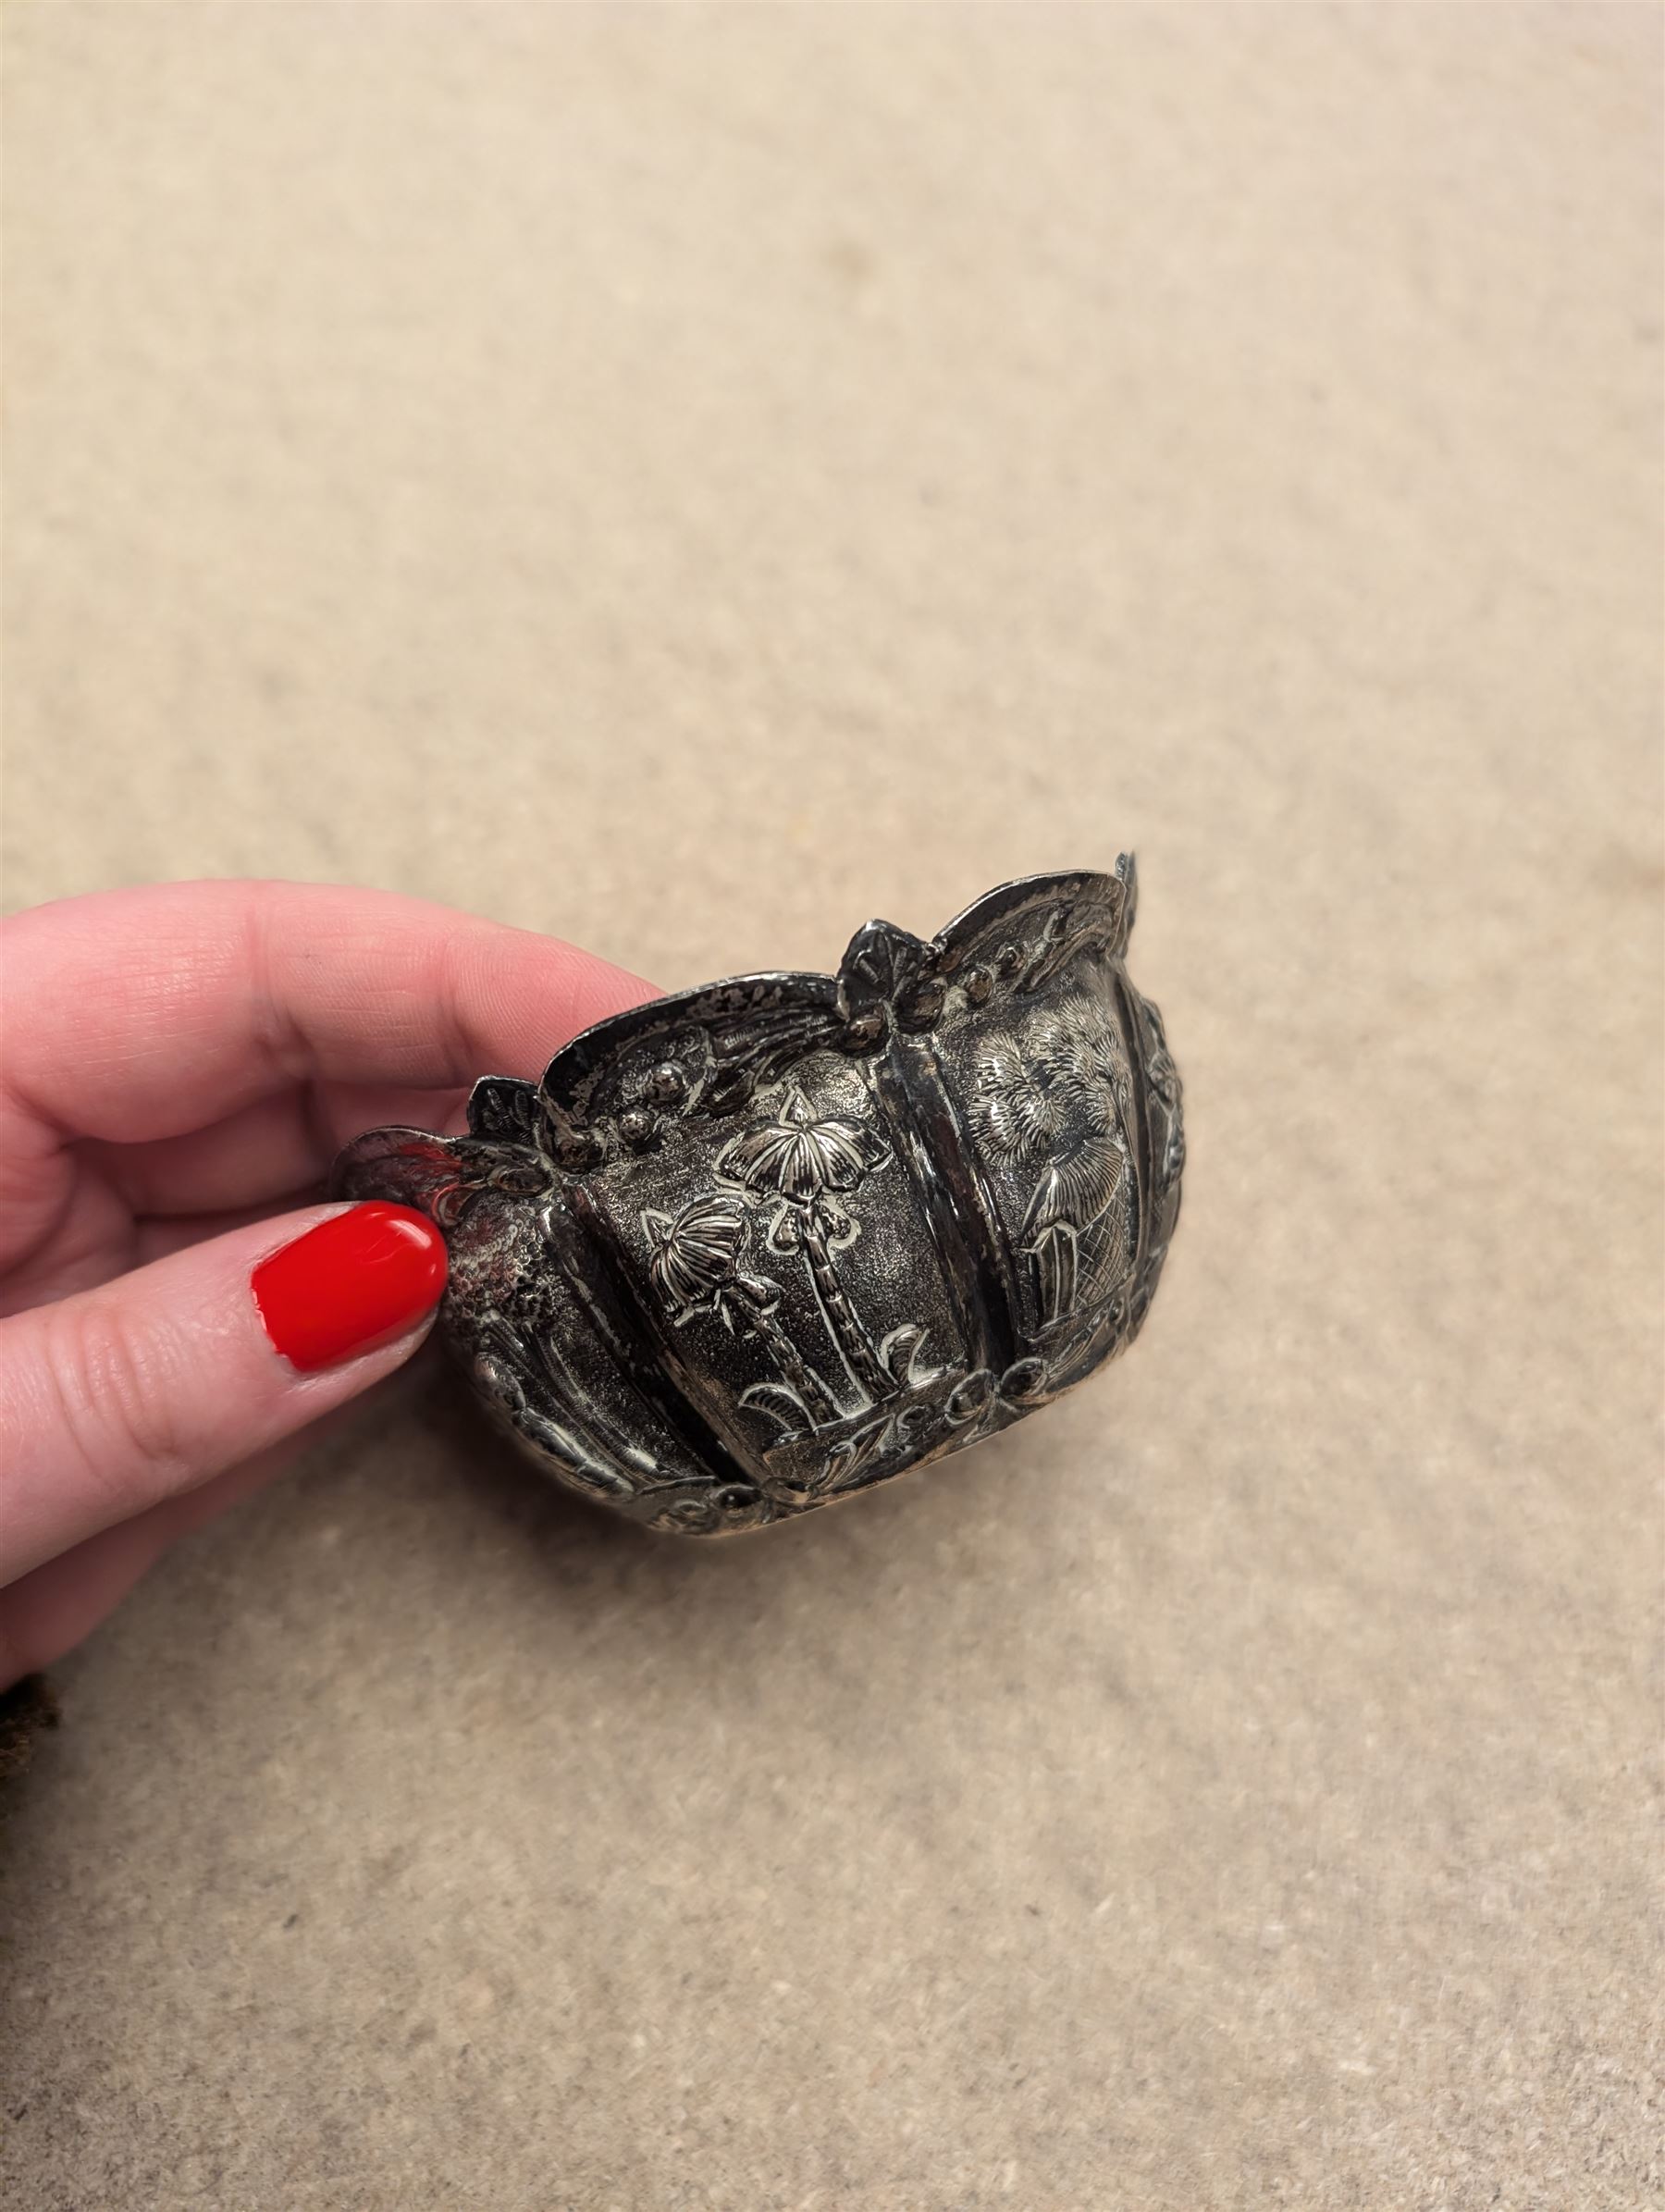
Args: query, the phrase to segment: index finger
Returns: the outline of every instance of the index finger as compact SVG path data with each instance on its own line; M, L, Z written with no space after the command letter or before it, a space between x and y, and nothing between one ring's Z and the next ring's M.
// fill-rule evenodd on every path
M159 885L90 895L23 912L0 924L6 1031L0 1096L57 1135L134 1143L176 1135L223 1117L285 1085L313 1080L441 1089L462 1086L484 1072L536 1077L561 1044L594 1020L655 995L640 980L570 945L398 894L326 885L219 881Z

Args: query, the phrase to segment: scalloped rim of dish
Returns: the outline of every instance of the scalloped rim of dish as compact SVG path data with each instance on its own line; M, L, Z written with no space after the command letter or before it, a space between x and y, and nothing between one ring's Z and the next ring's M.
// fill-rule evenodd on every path
M926 972L938 971L944 956L984 933L993 921L1033 907L1065 901L1112 907L1123 901L1120 934L1123 944L1134 922L1137 898L1137 867L1133 853L1120 854L1113 871L1067 871L1034 874L1012 880L978 897L929 940L881 921L858 928L835 971L759 970L714 980L624 1008L583 1030L560 1047L532 1087L548 1105L564 1111L576 1106L575 1089L622 1050L654 1031L712 1013L711 1001L720 995L770 992L775 1004L794 1003L822 1009L834 1007L854 951L877 930L927 956ZM472 1128L474 1095L484 1084L529 1080L490 1075L479 1077L469 1098ZM746 1020L745 1007L735 1007L733 1017L738 1025Z

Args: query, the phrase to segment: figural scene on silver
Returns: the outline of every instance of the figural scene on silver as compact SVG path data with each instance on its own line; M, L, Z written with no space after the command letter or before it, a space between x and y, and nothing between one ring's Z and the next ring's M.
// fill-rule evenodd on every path
M487 1074L473 1088L465 1136L387 1127L360 1136L336 1162L336 1196L388 1199L425 1210L446 1232L451 1263L440 1329L485 1403L548 1473L659 1531L710 1536L756 1527L849 1496L993 1434L1081 1381L1136 1336L1153 1297L1178 1216L1183 1154L1180 1086L1157 1011L1129 982L1124 962L1137 890L1130 855L1113 871L1030 876L987 894L929 942L879 921L857 933L836 974L763 972L682 992L608 1019L560 1049L537 1082Z

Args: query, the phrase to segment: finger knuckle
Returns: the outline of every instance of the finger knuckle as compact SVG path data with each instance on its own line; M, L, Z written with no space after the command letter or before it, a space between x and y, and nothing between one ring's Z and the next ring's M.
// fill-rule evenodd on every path
M181 1472L184 1443L173 1373L165 1336L101 1300L71 1300L57 1310L48 1338L48 1357L67 1440L92 1479L130 1494L135 1476L159 1493Z

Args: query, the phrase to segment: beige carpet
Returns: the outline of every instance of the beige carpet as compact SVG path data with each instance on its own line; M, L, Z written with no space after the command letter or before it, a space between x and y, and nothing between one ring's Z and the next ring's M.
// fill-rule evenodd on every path
M66 1722L6 1799L0 2198L36 2212L199 2206L219 2212L678 2212L1635 2207L1657 2202L1661 2116L1651 2016L1660 1376L1661 18L1647 8L181 6L11 6L6 85L6 905L154 877L253 872L390 884L581 939L671 986L756 964L826 964L870 913L928 931L1001 877L1140 851L1136 978L1163 1006L1190 1090L1187 1210L1151 1328L1126 1363L1043 1419L850 1509L716 1551L642 1539L537 1487L445 1391L383 1408L260 1501L187 1547L60 1674Z

